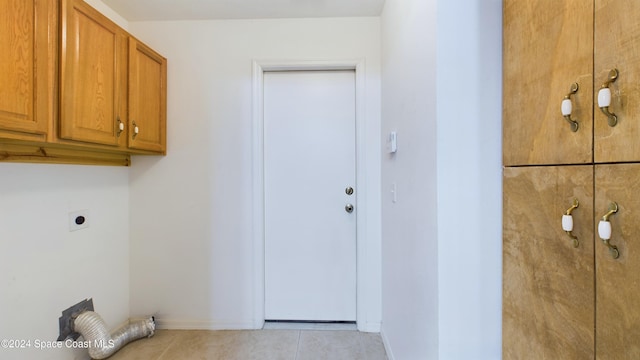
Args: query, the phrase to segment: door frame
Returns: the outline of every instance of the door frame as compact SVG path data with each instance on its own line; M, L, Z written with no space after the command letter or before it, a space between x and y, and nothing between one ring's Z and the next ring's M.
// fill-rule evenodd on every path
M358 331L372 331L367 323L366 313L368 297L364 296L367 277L367 243L363 237L367 232L366 224L367 204L365 157L366 130L365 125L365 62L361 59L355 60L303 61L253 60L253 82L252 163L253 243L254 251L253 256L254 272L253 277L254 329L261 329L265 322L265 256L264 159L264 73L274 71L312 71L355 70L356 104L356 114L355 118L356 128L356 189L357 193L355 207L360 210L356 212L356 320Z

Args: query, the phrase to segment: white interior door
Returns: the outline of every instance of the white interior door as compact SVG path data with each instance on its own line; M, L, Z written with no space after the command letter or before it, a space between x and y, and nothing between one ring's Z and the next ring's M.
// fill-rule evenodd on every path
M356 222L355 113L355 71L285 71L264 73L264 171L265 215L265 319L270 320L356 321ZM347 203L354 206L352 213L346 210ZM354 189L353 195L346 194L348 186Z

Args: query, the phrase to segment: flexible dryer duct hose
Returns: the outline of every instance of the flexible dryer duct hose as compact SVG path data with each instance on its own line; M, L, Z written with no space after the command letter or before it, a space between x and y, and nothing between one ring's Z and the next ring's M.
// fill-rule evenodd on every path
M105 359L113 354L125 345L132 341L145 337L149 337L153 336L155 329L155 323L153 317L126 325L114 331L110 334L103 319L96 312L90 311L84 311L74 319L74 330L82 335L88 345L89 354L92 359Z

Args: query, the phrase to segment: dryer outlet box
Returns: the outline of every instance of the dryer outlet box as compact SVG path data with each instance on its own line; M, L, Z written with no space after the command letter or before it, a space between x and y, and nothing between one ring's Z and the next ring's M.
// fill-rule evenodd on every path
M81 210L69 213L69 230L70 232L83 229L88 228L90 224L89 210Z
M73 340L77 340L81 335L75 332L73 325L74 319L80 314L85 311L94 311L94 308L92 298L90 298L81 301L78 303L62 311L62 315L59 319L59 336L56 341L63 341L68 338L72 338Z

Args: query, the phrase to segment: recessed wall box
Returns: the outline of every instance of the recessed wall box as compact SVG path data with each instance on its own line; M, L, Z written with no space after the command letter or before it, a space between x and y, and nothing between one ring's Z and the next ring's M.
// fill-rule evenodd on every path
M69 213L69 232L74 231L82 229L89 227L90 223L89 218L89 210L81 210Z

